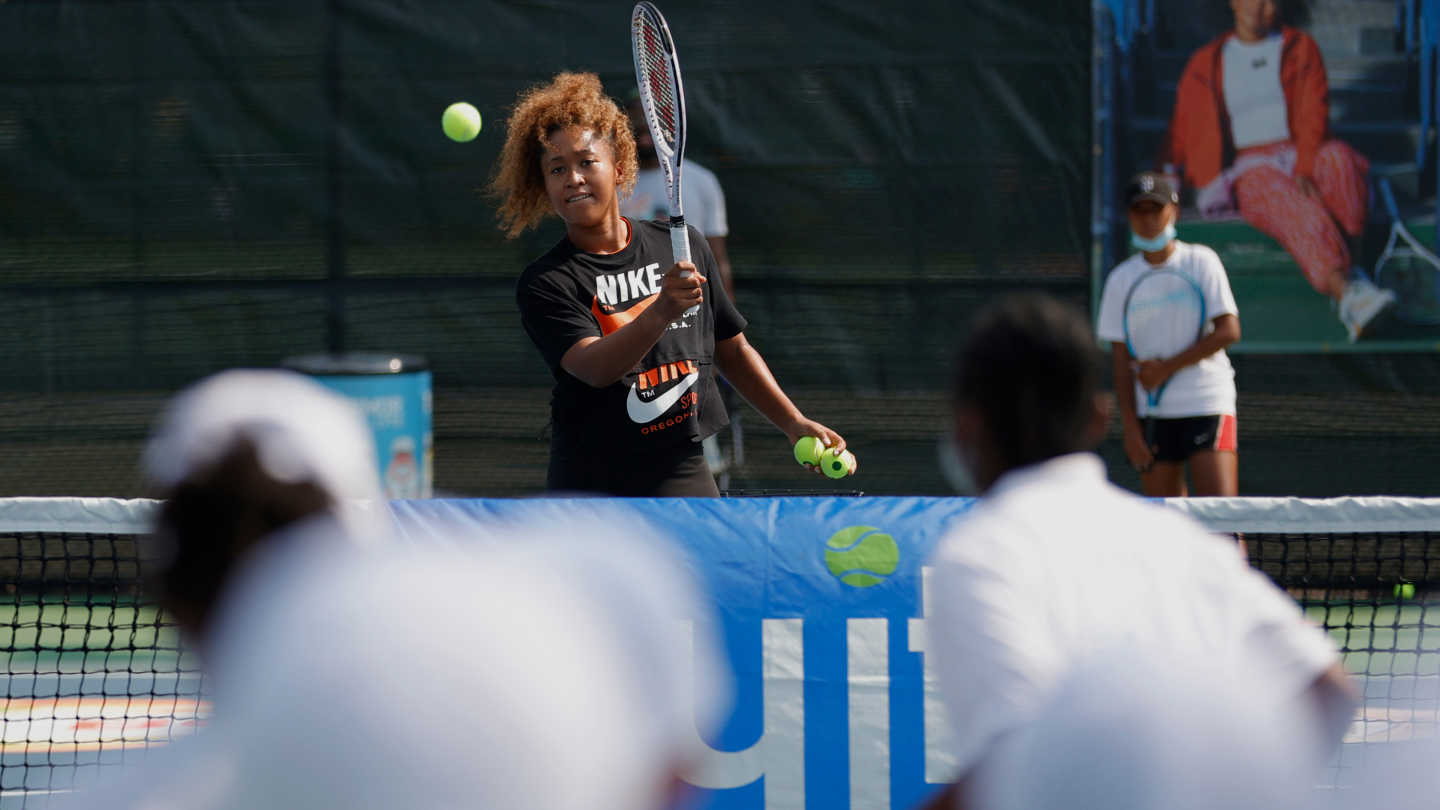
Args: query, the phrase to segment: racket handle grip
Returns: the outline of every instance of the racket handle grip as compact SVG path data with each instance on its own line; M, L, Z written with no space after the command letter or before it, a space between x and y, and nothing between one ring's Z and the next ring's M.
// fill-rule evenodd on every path
M671 226L671 232L672 250L675 263L687 262L691 261L690 243L688 237L688 228L682 223L679 227ZM689 278L692 274L688 271L682 271L681 278Z

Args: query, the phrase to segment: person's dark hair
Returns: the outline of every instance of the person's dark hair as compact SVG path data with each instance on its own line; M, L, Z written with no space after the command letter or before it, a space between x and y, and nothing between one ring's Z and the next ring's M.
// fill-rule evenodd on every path
M975 319L958 355L953 376L954 404L979 410L1006 470L1087 449L1085 436L1093 418L1098 385L1099 362L1094 336L1084 316L1075 308L1052 297L1036 294L1010 296L981 312Z
M216 464L185 481L172 492L159 517L157 531L162 549L160 559L145 567L145 587L188 633L197 635L203 632L220 591L235 564L255 542L283 527L330 506L333 501L323 488L313 482L289 483L276 480L265 471L251 442L242 440Z
M1278 7L1278 19L1281 24L1296 27L1308 26L1312 19L1311 0L1275 0ZM1222 29L1228 31L1233 25L1233 12L1230 7L1229 0L1212 0L1212 15L1218 20L1223 22Z

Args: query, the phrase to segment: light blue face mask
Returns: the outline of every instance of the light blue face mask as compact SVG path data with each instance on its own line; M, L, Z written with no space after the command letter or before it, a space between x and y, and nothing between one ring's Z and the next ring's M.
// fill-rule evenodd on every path
M1158 235L1152 239L1145 239L1132 230L1131 243L1134 247L1144 252L1157 252L1164 249L1168 244L1176 238L1177 232L1173 221Z
M975 496L980 494L978 485L970 470L966 457L967 453L959 445L956 441L952 430L943 435L938 443L937 448L941 470L944 477L957 494L964 496Z

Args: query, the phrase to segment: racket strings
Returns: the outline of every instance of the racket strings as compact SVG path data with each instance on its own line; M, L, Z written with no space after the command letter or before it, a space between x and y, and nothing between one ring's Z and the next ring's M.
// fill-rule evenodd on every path
M1191 346L1201 337L1204 327L1204 303L1199 291L1188 281L1165 274L1144 279L1133 288L1125 305L1125 328L1132 352L1137 359L1163 359L1175 356Z
M642 65L652 102L652 108L657 119L663 130L662 136L668 144L673 144L675 125L674 96L668 74L667 60L658 38L652 28L645 26L641 32L645 46Z

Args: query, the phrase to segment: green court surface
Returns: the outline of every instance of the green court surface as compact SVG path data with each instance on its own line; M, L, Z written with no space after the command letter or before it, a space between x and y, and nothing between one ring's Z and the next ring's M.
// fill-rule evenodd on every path
M160 611L153 606L91 606L27 602L0 606L0 658L8 665L7 672L54 671L174 671L180 661L178 628L163 622Z
M1354 352L1440 352L1440 328L1416 328L1395 322L1377 323L1374 335L1352 345L1331 301L1310 286L1291 257L1278 243L1243 221L1208 221L1186 218L1177 227L1180 240L1211 246L1223 261L1241 314L1242 340L1227 351L1233 354L1301 354ZM1410 231L1426 244L1434 244L1435 229L1433 217L1410 221ZM1367 257L1366 266L1373 265L1373 257Z
M1440 674L1440 610L1429 610L1423 602L1396 603L1337 600L1328 603L1304 602L1306 615L1310 620L1326 629L1335 645L1342 651L1346 671L1353 675L1376 676L1432 676Z

